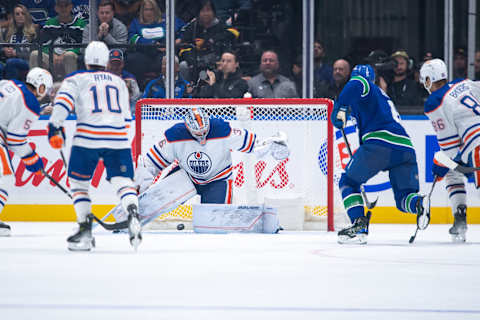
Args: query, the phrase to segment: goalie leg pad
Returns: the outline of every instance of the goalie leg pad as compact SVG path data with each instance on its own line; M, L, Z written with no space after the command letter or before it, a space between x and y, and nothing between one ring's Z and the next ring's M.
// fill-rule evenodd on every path
M144 192L138 196L139 208L139 214L142 226L145 225L157 217L174 209L189 199L196 195L196 190L193 184L187 174L184 170L178 170L178 171L168 176L164 179L159 181L151 186ZM127 220L126 214L121 205L117 205L111 212L114 216L116 221L119 222Z
M220 234L231 233L277 233L279 229L279 221L277 209L272 207L258 206L243 206L223 204L200 204L198 205L193 205L193 228L195 232L200 233Z

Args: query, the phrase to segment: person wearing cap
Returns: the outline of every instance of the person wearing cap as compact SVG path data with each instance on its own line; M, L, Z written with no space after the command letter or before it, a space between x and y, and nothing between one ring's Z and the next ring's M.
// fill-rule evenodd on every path
M130 108L133 116L135 113L135 107L137 99L140 97L141 93L136 79L134 75L124 69L124 56L122 51L118 49L112 49L109 53L109 60L107 66L107 70L121 77L125 82L127 86L129 93Z
M45 25L40 32L38 42L43 45L42 54L42 63L45 67L49 66L49 45L81 44L82 40L82 33L86 23L82 18L72 16L72 9L73 5L71 0L56 0L55 9L57 16L48 19ZM78 69L78 57L81 49L73 47L69 48L61 47L53 47L53 74L54 78L63 78L66 74L70 74ZM29 64L32 67L38 66L38 56L39 52L36 50L31 52Z
M391 56L396 62L396 66L393 70L394 74L392 81L388 86L387 93L393 102L398 106L415 106L421 104L420 97L420 93L416 82L408 77L410 60L407 52L403 50L400 50L393 53Z
M467 56L464 48L459 47L455 50L454 54L453 65L453 78L455 79L459 78L463 79L467 77Z
M95 36L93 40L97 40L105 42L108 45L122 44L126 44L128 39L128 32L126 26L119 20L114 17L114 3L110 0L102 0L99 5L97 12L98 21L97 26L97 32L95 32ZM85 26L83 31L82 42L85 43L89 43L89 36L91 24Z

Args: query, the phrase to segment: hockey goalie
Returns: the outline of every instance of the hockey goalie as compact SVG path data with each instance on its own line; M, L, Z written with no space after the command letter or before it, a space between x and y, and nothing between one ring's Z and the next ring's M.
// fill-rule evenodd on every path
M270 153L275 160L283 160L289 156L286 134L280 132L276 135L263 140L258 140L256 134L244 129L232 128L229 122L219 119L209 117L205 110L198 108L190 108L186 113L184 122L178 123L165 131L164 138L151 147L144 157L139 157L135 178L140 193L139 200L141 223L145 225L157 217L172 210L198 193L202 204L194 206L193 223L195 232L258 232L273 233L278 230L278 218L275 208L260 206L232 206L232 151L253 153L260 158ZM115 208L111 212L118 222L126 220L122 210ZM153 184L154 179L159 176L158 180Z

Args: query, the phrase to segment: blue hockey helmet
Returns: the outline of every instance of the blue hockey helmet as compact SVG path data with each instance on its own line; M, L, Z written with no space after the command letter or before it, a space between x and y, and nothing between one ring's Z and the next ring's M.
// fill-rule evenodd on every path
M361 76L372 82L374 82L375 78L375 74L374 70L372 66L368 64L364 64L366 65L356 65L353 69L351 73L351 76Z
M185 124L187 129L195 139L197 139L201 145L206 144L206 138L209 132L210 128L210 123L208 114L201 108L194 107L189 109L185 115Z

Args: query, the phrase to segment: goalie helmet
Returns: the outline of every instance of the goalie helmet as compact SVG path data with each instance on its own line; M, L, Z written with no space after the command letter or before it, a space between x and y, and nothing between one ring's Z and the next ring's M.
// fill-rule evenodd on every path
M26 77L26 83L31 85L36 89L37 93L38 100L41 100L45 96L50 93L53 87L53 80L50 72L42 68L34 67L28 73Z
M86 47L84 60L86 66L91 65L100 66L106 68L109 58L109 50L105 43L100 41L93 41Z
M353 69L351 73L351 77L356 76L361 76L366 79L372 82L376 81L375 80L375 74L374 70L372 66L368 64L364 65L356 65Z
M206 138L209 132L210 126L209 116L203 109L194 107L188 110L185 116L185 123L186 127L192 136L202 145L206 143Z
M420 81L428 92L431 93L430 89L433 83L442 80L447 79L448 74L446 64L440 59L433 59L425 62L422 66L420 70Z

